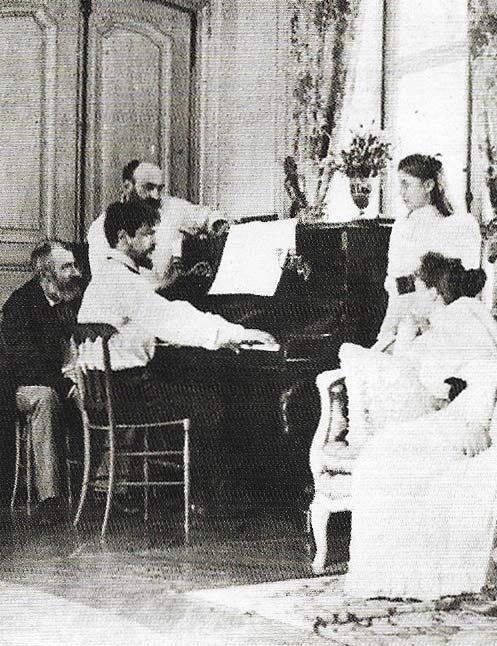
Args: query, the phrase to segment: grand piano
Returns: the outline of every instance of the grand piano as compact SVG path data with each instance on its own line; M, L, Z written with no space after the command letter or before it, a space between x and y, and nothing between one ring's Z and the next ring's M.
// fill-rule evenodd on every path
M224 363L215 378L221 381L226 412L226 419L222 446L230 489L237 500L253 501L271 497L283 502L303 495L311 482L308 466L308 453L319 415L319 403L313 380L319 372L338 367L338 350L345 340L370 347L374 342L386 309L387 295L383 288L386 271L390 227L376 220L343 224L309 223L296 225L296 256L284 271L274 297L246 295L207 295L208 284L202 283L190 287L189 300L200 309L220 314L228 320L272 333L282 348L276 353L251 350L224 357ZM211 244L184 237L183 260L187 267L206 259L217 269L222 251L222 239ZM172 293L169 297L186 296Z

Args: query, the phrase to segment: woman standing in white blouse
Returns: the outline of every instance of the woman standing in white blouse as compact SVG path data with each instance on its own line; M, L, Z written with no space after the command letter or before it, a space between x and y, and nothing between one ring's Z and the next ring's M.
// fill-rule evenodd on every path
M461 259L464 265L468 264L465 256L468 248L478 256L479 244L469 226L469 218L464 222L460 216L453 216L453 209L446 195L444 174L441 161L429 155L413 154L402 159L398 166L401 196L407 208L407 214L397 218L393 226L390 239L388 265L385 287L389 295L389 305L375 347L379 350L387 349L396 338L399 325L406 314L412 314L412 298L411 293L414 289L413 273L419 265L422 257L429 252L439 252L446 256ZM465 225L458 227L456 222Z

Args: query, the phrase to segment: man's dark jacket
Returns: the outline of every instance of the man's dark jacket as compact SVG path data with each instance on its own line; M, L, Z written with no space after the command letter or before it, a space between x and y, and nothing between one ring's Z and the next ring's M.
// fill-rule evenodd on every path
M69 340L74 326L81 301L79 297L70 302L50 306L37 279L33 278L13 293L6 302L3 309L2 337L6 354L4 358L11 366L11 376L17 385L44 385L58 387L62 382L61 370L64 357L64 340Z
M3 316L0 341L0 369L2 376L0 383L0 452L2 459L0 466L0 507L7 505L12 491L14 456L13 431L16 412L15 401L15 391L18 385L47 385L55 387L62 393L66 392L61 373L63 354L62 339L70 337L73 322L75 322L81 299L51 307L48 302L37 279L32 279L11 294L3 308Z

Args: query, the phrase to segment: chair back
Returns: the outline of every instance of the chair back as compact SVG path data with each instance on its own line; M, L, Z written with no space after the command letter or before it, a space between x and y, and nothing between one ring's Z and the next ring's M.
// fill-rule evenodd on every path
M114 409L114 400L112 384L112 371L109 347L109 340L118 331L112 325L100 323L92 323L90 324L78 324L73 335L73 342L75 347L77 359L77 369L78 388L84 413L88 416L88 421L105 419L108 426L115 426ZM95 362L95 352L101 352L100 361Z

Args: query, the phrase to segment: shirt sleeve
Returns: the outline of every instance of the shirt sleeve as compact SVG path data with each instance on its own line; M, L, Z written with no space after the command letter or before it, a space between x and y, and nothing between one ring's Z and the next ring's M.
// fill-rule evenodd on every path
M110 247L105 236L104 225L104 215L100 215L90 226L87 237L88 247L88 252L90 269L92 276L97 275L100 271L104 271L104 268L107 256L111 248Z
M211 350L215 350L229 342L239 343L244 339L245 330L242 326L228 322L220 316L199 311L192 305L185 301L170 301L147 289L147 293L142 293L134 300L134 310L131 314L150 334L167 343L174 345L201 347Z
M405 228L402 221L396 220L392 227L389 244L388 257L387 273L385 281L385 288L388 293L396 295L397 293L395 278L401 275L400 268L402 266L403 254L406 245L403 234Z

